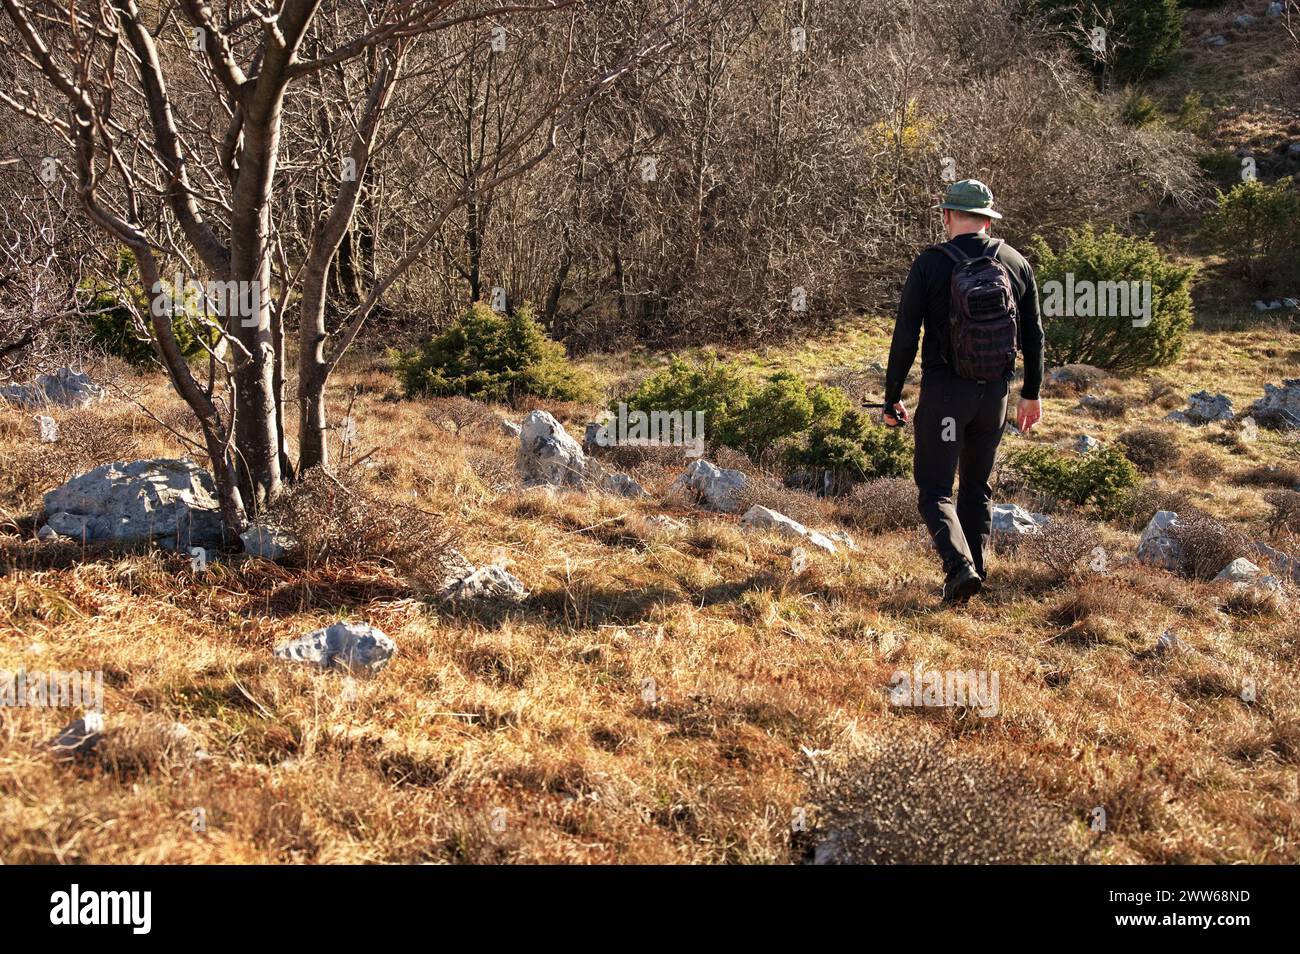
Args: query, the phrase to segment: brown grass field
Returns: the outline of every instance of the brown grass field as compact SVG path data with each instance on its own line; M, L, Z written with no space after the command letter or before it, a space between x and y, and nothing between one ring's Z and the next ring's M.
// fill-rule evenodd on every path
M1097 384L1111 415L1080 414L1078 393L1046 389L1044 419L1030 437L1007 437L1003 453L1031 441L1066 448L1083 432L1113 444L1124 431L1151 426L1174 437L1174 458L1156 467L1133 519L1088 520L1110 557L1105 571L1052 565L1029 547L992 556L988 589L966 608L939 606L940 574L923 529L875 530L858 506L767 488L759 498L819 530L848 529L861 552L814 556L796 574L789 540L741 529L738 518L702 510L670 487L685 460L658 452L630 468L652 495L637 503L597 493L522 491L513 473L515 445L492 416L455 401L405 401L384 358L354 355L332 382L330 420L355 417L358 449L339 472L378 509L403 506L417 539L407 548L319 517L332 533L356 535L355 555L293 568L232 553L197 573L186 555L101 550L35 540L43 494L79 472L115 459L182 456L192 421L163 378L103 363L87 367L111 396L87 411L54 411L63 440L42 445L30 413L0 403L0 671L103 671L106 735L88 756L57 762L47 745L73 716L68 710L0 707L0 860L9 864L226 863L805 863L830 842L851 861L1284 864L1300 863L1300 591L1264 597L1142 565L1133 560L1140 527L1155 506L1194 506L1299 556L1295 529L1268 534L1266 492L1300 483L1296 436L1264 431L1250 444L1219 424L1194 429L1162 420L1194 390L1224 391L1244 411L1268 383L1300 375L1300 329L1253 314L1243 289L1220 282L1224 264L1199 247L1195 214L1165 210L1150 223L1167 253L1203 265L1196 329L1181 360L1160 372ZM1183 51L1168 77L1147 87L1168 116L1198 90L1212 111L1201 145L1228 156L1239 147L1278 159L1300 132L1291 47L1274 31L1237 31L1223 50L1205 46L1246 4L1187 13ZM864 317L821 339L729 355L759 374L785 368L828 382L852 374L874 401L884 380L862 370L886 358L891 323ZM342 618L373 623L397 641L398 655L374 678L357 678L273 659L273 645ZM894 707L888 694L893 673L914 668L997 672L1001 712L987 719L968 709ZM437 541L424 528L448 533L475 564L503 562L530 590L522 605L451 604L435 596ZM605 391L667 359L636 351L581 359ZM577 435L596 407L548 407ZM868 500L865 510L908 512L911 499ZM687 529L668 533L646 520L671 514ZM998 498L1040 505L1006 486ZM1156 651L1168 631L1182 648ZM522 408L493 409L518 421Z
M0 669L104 670L107 736L91 756L64 765L45 746L69 718L67 710L11 709L0 712L0 842L7 863L570 862L799 862L826 837L888 804L909 810L864 835L867 856L894 860L1279 863L1300 861L1300 628L1288 606L1129 562L1137 534L1114 524L1103 529L1114 566L1059 575L1021 552L994 560L987 594L963 610L938 607L939 576L922 531L855 532L862 553L822 556L796 577L788 542L739 529L737 518L701 511L668 489L683 461L659 459L636 470L655 498L636 504L599 494L521 492L512 478L514 443L488 418L452 426L444 403L397 401L395 382L378 361L356 363L336 382L334 419L354 400L367 490L438 516L474 562L504 561L532 594L521 607L445 605L386 561L338 561L295 570L235 555L196 575L185 556L93 552L31 539L40 494L76 471L115 457L179 455L184 448L161 424L184 424L183 408L161 380L116 372L116 396L91 410L60 413L64 445L40 445L28 413L1 409ZM1260 486L1236 479L1259 463L1295 467L1294 448L1274 433L1230 448L1216 426L1173 430L1201 478L1179 465L1158 476L1162 489L1250 527L1264 512ZM1299 362L1300 334L1282 329L1195 334L1188 356L1163 375L1176 397L1207 383L1245 405ZM356 679L273 660L271 645L342 617L372 622L398 641L398 657L376 678ZM893 708L887 695L891 673L917 665L1000 673L1001 715L987 719L957 710ZM1038 441L1060 442L1086 430L1103 439L1162 418L1171 402L1149 402L1155 376L1102 385L1131 408L1121 420L1073 413L1078 395L1049 394ZM838 525L834 504L807 497L803 518L828 530ZM667 535L644 522L654 512L677 515L690 529ZM1155 639L1171 629L1187 651L1155 654ZM1254 703L1240 699L1243 677L1258 685ZM1106 831L1089 827L1096 806L1106 809ZM883 354L835 352L867 364ZM193 733L187 742L170 735L176 721Z

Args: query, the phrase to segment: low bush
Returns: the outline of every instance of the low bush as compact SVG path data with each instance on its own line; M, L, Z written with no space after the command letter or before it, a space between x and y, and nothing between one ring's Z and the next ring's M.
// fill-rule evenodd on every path
M393 354L394 363L407 397L460 395L481 400L515 402L527 395L548 400L569 401L591 401L596 393L584 374L569 362L562 344L549 339L527 305L508 315L497 314L486 303L477 303L445 330L415 351Z
M1247 469L1234 475L1232 479L1235 484L1246 486L1293 488L1300 487L1300 467L1286 464L1274 465L1261 464Z
M1038 533L1025 535L1020 540L1020 551L1022 555L1048 568L1058 577L1069 576L1084 559L1092 556L1095 550L1101 543L1101 534L1096 525L1069 514L1059 514L1052 517Z
M918 492L914 481L902 478L879 478L856 485L838 501L840 519L856 527L875 532L883 532L920 526L922 522L917 506Z
M1264 498L1271 510L1264 521L1267 532L1271 538L1275 539L1284 534L1288 536L1300 536L1300 493L1292 490L1278 490L1265 493Z
M1046 864L1076 861L1081 853L1073 838L1069 816L1051 803L1034 782L1003 759L964 751L949 743L937 741L913 727L905 726L874 737L868 750L822 782L813 797L818 807L819 839L837 864L904 864L927 863L972 864ZM948 821L955 816L970 820L958 828Z
M1092 505L1104 516L1113 516L1122 509L1125 493L1139 482L1138 474L1132 463L1116 448L1106 447L1078 457L1067 456L1045 447L1031 447L1011 454L1006 464L1030 489L1081 505Z
M1216 209L1206 218L1205 233L1215 246L1229 259L1240 276L1249 280L1262 292L1273 282L1283 285L1300 271L1296 263L1300 256L1300 238L1294 224L1300 217L1300 194L1289 176L1270 185L1256 179L1237 183L1228 193L1218 192Z
M92 279L78 287L78 302L82 320L89 330L92 344L135 367L160 364L152 336L152 329L146 325L151 309L150 301L139 288L139 278L134 256L123 248L118 257L115 283ZM177 305L172 316L172 330L178 346L185 358L193 358L204 352L203 341L216 341L217 332L202 323L198 292L185 296L178 291L176 295Z
M1153 428L1139 428L1121 434L1118 438L1126 457L1142 472L1149 475L1168 469L1178 462L1181 454L1177 439L1169 432Z
M1063 393L1072 391L1076 393L1090 392L1109 378L1107 371L1084 364L1070 364L1059 368L1052 369L1048 376L1047 386L1051 391Z
M1137 127L1142 127L1158 122L1162 116L1159 105L1152 97L1136 89L1128 89L1121 106L1121 120L1126 125Z
M1163 487L1157 482L1153 480L1132 488L1123 494L1110 518L1128 530L1137 531L1144 529L1156 512L1163 510L1181 513L1189 506L1188 499L1184 493Z
M910 475L912 448L902 429L889 429L873 423L866 414L853 407L847 394L841 389L807 382L791 372L781 372L758 384L752 383L736 366L709 356L697 363L675 358L668 367L644 380L634 393L622 399L629 412L704 412L705 444L711 453L724 446L742 452L756 463L813 472L831 472L833 488L842 489L864 480Z
M1194 507L1186 507L1178 512L1178 520L1170 535L1180 545L1182 556L1181 573L1192 578L1206 580L1213 579L1221 570L1235 559L1254 552L1250 539L1242 530Z
M1211 480L1222 475L1224 466L1220 459L1211 451L1203 449L1194 452L1186 458L1183 465L1186 472L1192 477L1203 480Z
M1165 258L1153 242L1109 229L1099 234L1090 225L1068 232L1062 249L1054 251L1039 237L1031 244L1040 288L1048 360L1054 364L1083 363L1113 371L1132 372L1168 365L1181 355L1193 318L1190 288L1196 267L1177 265ZM1133 290L1141 299L1146 282L1150 283L1150 313L1138 319ZM1134 320L1147 322L1135 327Z
M394 568L416 586L429 593L439 590L455 560L453 535L438 517L416 508L380 498L364 489L364 482L356 473L330 474L319 468L312 468L275 503L265 521L291 534L299 544L291 553L290 560L306 566L353 562L378 564Z

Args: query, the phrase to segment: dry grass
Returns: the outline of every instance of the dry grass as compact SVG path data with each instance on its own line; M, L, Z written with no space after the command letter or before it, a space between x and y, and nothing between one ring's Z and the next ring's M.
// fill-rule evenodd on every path
M863 554L816 555L798 576L785 541L739 530L736 517L597 494L519 492L510 471L516 442L468 410L385 400L391 382L367 368L341 374L330 408L337 420L353 398L364 452L364 493L381 503L414 507L451 533L474 563L504 562L532 594L518 607L447 605L432 599L396 560L343 555L297 569L234 556L197 575L185 557L91 551L31 541L30 509L61 474L57 467L0 487L14 520L0 539L0 669L101 669L105 675L107 736L92 756L59 764L44 747L74 713L37 709L0 709L0 845L8 862L799 862L836 831L856 831L867 860L1077 860L1107 862L1297 862L1300 816L1296 769L1300 634L1294 615L1231 590L1125 562L1137 539L1129 530L1101 529L1110 567L1061 579L1026 551L991 560L988 590L965 610L938 607L939 574L922 530L854 525ZM391 634L400 652L378 677L354 680L273 660L272 645L341 618L364 619ZM897 710L888 702L891 673L915 666L1000 673L1001 714L985 720L946 709ZM1229 352L1218 379L1237 401L1258 389L1253 336L1243 332L1230 348L1197 336L1188 363L1167 373L1184 395ZM1221 515L1264 517L1266 488L1238 487L1179 472L1161 474L1164 490ZM86 414L128 428L138 455L179 454L176 439L129 403L114 400ZM43 452L25 416L0 408L0 458ZM1140 406L1125 421L1090 423L1104 441L1164 414L1142 402L1148 382L1111 381ZM1073 397L1049 397L1041 440L1066 440L1079 430ZM917 742L893 752L921 773L906 781L885 772L871 745L898 730ZM185 419L159 380L132 383L151 411L167 422ZM937 821L970 779L976 790L968 836ZM847 519L836 502L806 500L798 518L828 530ZM1196 658L1153 653L1156 637L1172 628ZM662 494L682 464L644 460ZM1200 431L1178 430L1184 448L1222 454ZM897 799L916 796L929 814L901 818ZM684 521L686 530L666 531L646 521L658 513ZM1282 453L1264 438L1252 450L1266 464ZM1107 810L1106 833L1087 828L1095 806ZM878 805L892 808L864 832L859 822ZM914 513L914 494L899 485L899 512ZM1244 677L1259 687L1254 703L1239 698ZM805 833L790 825L797 808L811 821Z

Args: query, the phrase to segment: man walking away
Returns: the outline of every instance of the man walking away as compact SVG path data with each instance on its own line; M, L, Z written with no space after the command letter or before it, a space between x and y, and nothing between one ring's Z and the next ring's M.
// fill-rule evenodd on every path
M884 424L893 427L908 421L901 394L915 357L922 327L921 386L915 417L914 477L918 488L918 508L930 532L945 572L944 603L964 602L980 591L985 575L985 549L991 526L992 492L989 480L1005 422L1008 394L1018 348L1024 353L1024 377L1017 408L1017 426L1025 433L1042 417L1039 393L1043 372L1043 335L1032 268L1019 252L989 234L992 221L1003 217L993 209L992 193L981 181L970 179L949 185L939 206L948 241L922 250L912 265L901 296L886 373ZM953 500L953 476L960 478L956 505Z

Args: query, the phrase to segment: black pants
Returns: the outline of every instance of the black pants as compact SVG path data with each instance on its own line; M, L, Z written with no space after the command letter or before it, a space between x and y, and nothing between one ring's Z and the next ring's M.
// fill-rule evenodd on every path
M960 378L945 367L924 372L914 421L915 439L914 474L919 493L918 506L947 574L960 567L963 561L969 562L982 577L984 573L984 553L991 526L992 491L989 480L1003 431L1010 383L1005 380L982 382ZM955 507L953 499L953 480L959 474L959 489Z

